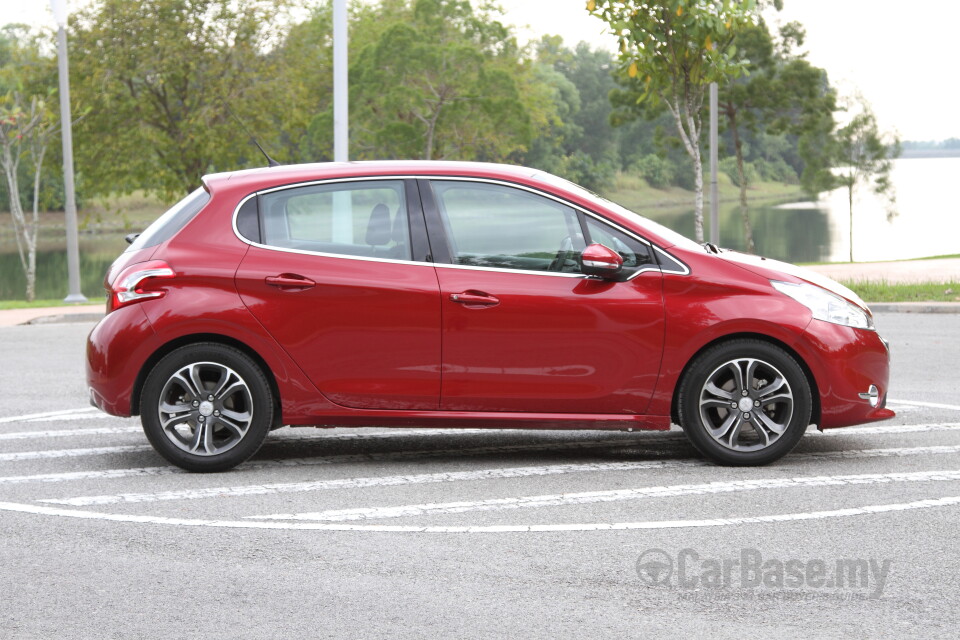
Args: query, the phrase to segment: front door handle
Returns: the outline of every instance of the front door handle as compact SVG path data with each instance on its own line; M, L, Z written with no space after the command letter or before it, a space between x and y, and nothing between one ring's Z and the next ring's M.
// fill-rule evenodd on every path
M282 290L301 290L311 288L315 286L316 282L308 278L295 274L284 273L277 276L270 276L265 278L265 283L270 286L278 287Z
M475 307L489 307L497 305L501 302L497 297L479 291L469 290L465 292L450 294L449 299L454 302L462 304L468 308Z

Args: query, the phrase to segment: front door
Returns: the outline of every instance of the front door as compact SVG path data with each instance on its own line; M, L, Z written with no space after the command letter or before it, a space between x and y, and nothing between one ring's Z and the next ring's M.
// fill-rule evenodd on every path
M457 411L515 411L545 413L571 413L640 414L646 409L657 379L663 347L664 319L661 272L653 264L650 246L557 200L520 188L493 183L434 179L429 215L440 219L431 229L434 246L445 239L450 257L447 264L437 264L442 306L443 374L441 409ZM601 242L621 253L635 277L623 283L583 277L576 258L588 242ZM445 238L437 238L434 229L441 229Z

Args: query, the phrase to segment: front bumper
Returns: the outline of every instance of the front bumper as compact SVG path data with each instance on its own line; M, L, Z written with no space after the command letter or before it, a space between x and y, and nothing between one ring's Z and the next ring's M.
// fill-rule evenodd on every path
M876 331L851 328L813 319L807 328L798 350L810 369L819 391L820 416L818 426L822 429L849 426L893 418L897 414L885 407L888 390L890 367L890 353L888 345Z

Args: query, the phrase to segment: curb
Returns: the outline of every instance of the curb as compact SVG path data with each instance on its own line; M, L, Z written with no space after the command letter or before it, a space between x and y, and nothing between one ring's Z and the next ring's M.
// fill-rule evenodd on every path
M936 303L910 302L908 303L867 303L873 313L913 313L936 314L955 314L960 313L960 303Z
M20 326L31 325L67 323L96 322L103 318L105 314L93 312L92 313L74 314L60 314L36 317L21 323Z

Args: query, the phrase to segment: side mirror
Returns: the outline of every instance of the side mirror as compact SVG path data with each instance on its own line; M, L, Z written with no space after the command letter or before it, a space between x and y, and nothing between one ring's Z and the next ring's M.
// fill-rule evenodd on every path
M619 280L622 271L623 261L621 256L611 249L601 244L591 244L581 253L581 269L584 274L599 277L606 280Z

